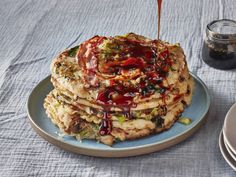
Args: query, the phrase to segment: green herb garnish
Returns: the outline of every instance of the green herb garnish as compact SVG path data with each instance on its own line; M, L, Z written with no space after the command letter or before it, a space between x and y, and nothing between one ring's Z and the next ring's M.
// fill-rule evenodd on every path
M83 131L79 132L79 134L81 137L82 138L87 137L85 136L89 133L85 130L81 130Z
M186 117L182 117L178 119L178 122L185 125L188 125L192 123L192 120L189 118Z
M75 57L76 53L80 46L76 46L72 48L68 51L68 56L71 57Z
M126 119L124 115L119 115L115 116L117 117L119 123L123 123Z
M170 67L171 72L172 71L176 71L176 69L172 67Z

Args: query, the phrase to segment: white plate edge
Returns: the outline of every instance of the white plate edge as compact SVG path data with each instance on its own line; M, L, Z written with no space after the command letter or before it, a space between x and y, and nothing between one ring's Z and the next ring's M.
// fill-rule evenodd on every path
M219 137L219 147L222 155L225 160L231 168L235 171L236 171L236 165L234 166L227 156L227 155L231 157L228 152L229 151L225 152L226 148L223 141L224 141L223 138L223 133L222 132L224 131L221 131ZM232 158L231 160L233 160Z
M233 109L236 109L236 103L234 103L230 108L227 113L224 120L223 128L222 132L223 130L223 133L225 140L227 143L228 147L232 150L235 155L236 153L236 148L235 150L230 142L229 138L227 137L226 128L226 123L229 118L228 119L229 115Z

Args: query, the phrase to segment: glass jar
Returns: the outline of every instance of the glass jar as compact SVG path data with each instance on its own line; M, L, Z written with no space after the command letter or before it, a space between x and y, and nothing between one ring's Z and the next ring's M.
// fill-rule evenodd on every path
M223 20L219 20L213 21L207 25L206 31L206 35L203 46L202 51L202 58L205 63L214 68L219 69L225 69L223 70L236 68L236 21L225 19L221 19Z

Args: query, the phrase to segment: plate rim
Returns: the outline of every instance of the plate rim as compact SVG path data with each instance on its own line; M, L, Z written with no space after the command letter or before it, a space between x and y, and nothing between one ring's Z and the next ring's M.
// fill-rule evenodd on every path
M236 163L236 156L235 155L228 145L228 144L225 137L223 130L222 132L223 140L225 147L229 154Z
M207 87L203 81L197 76L190 72L190 74L196 81L200 83L204 90L206 95L207 105L201 117L194 124L191 128L185 130L179 134L157 142L131 147L103 149L100 149L88 147L82 147L67 143L56 138L46 131L43 130L34 120L31 116L30 109L30 101L32 97L38 88L39 87L51 77L51 75L50 75L46 77L37 84L31 92L28 98L27 103L27 112L30 123L33 129L43 138L47 141L63 149L76 153L80 154L96 156L101 157L125 157L145 154L165 149L179 143L192 135L195 131L199 129L205 121L209 112L211 102L211 98ZM113 153L116 152L118 153Z
M224 143L223 129L222 131L221 129L221 133L220 131L218 142L220 151L223 157L230 167L235 171L236 171L236 166L233 165L231 161L233 160L234 161L232 157L230 155L225 146L226 146Z
M224 137L227 143L228 147L232 150L234 154L236 154L236 150L232 144L232 142L228 136L227 137L228 133L226 125L227 127L227 124L228 126L227 121L230 121L227 119L230 119L229 116L234 108L235 110L236 108L236 103L235 103L232 105L231 106L226 115L225 118L223 126L223 131Z

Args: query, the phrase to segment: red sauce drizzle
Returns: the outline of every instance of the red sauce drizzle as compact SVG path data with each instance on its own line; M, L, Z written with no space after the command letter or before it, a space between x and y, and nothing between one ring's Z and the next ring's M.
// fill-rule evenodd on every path
M165 92L168 88L163 87L163 81L167 76L172 62L169 57L169 52L167 48L159 54L157 60L157 51L153 48L149 46L144 46L139 43L141 42L131 41L128 38L123 44L129 44L128 46L124 45L125 47L124 52L128 51L131 57L123 57L116 60L108 60L108 61L101 70L105 73L111 73L120 74L122 70L127 70L140 69L147 76L134 86L126 87L124 84L111 80L111 86L107 87L103 90L98 93L97 99L97 103L103 106L104 110L105 110L104 117L102 121L100 131L100 135L109 135L112 128L112 122L108 116L110 111L111 107L117 107L121 109L126 118L131 118L130 111L131 107L135 107L136 106L133 101L133 98L138 95L144 97L148 97L155 93L157 90L156 86L158 86L158 92L162 95L164 100ZM122 55L125 56L125 54Z
M184 94L179 94L175 96L174 99L175 102L179 100L183 95Z
M99 103L107 107L114 106L116 106L122 108L125 106L131 106L133 102L133 98L137 95L139 90L138 89L133 87L129 88L125 87L122 85L116 85L106 88L103 90L98 94L97 99L98 103Z
M127 88L122 85L114 85L103 90L98 94L97 99L98 103L102 105L104 109L104 114L100 128L99 132L101 136L102 135L107 135L111 133L112 127L112 122L109 116L109 112L112 106L114 106L118 107L123 110L123 114L128 118L130 118L130 109L132 106L136 106L133 103L133 99L138 92L138 89L134 88Z
M85 77L84 80L89 86L97 87L99 86L99 82L97 76L96 78L97 73L96 72L98 65L98 57L97 48L106 38L107 37L95 36L87 41L86 41L82 44L81 45L77 54L77 55L79 66L80 66L84 67L82 68L84 72ZM89 52L87 51L90 50Z
M129 58L123 58L122 61L116 61L108 62L107 65L106 63L102 69L104 72L105 73L115 73L117 74L121 72L121 70L126 70L138 68L142 69L144 67L145 63L140 59L132 57L127 57Z
M100 135L107 135L111 133L112 127L112 123L110 118L108 112L104 111L104 115L101 123L99 131Z

